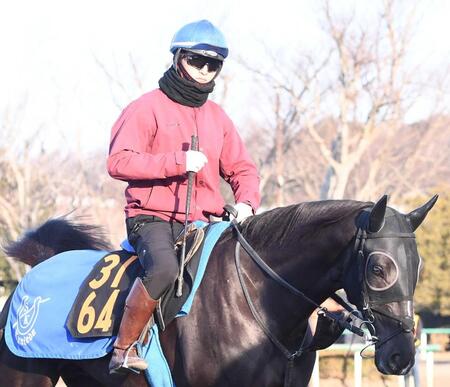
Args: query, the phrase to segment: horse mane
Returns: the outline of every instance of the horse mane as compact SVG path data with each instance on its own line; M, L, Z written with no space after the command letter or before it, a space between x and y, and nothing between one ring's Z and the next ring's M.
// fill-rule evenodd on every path
M3 249L5 254L33 267L52 256L65 251L90 249L95 250L110 250L111 246L105 239L105 233L101 227L73 222L63 217L51 219L36 229L28 231L17 241L10 241Z
M308 237L321 238L327 231L328 226L356 217L356 214L373 203L348 200L326 200L322 201L307 202L276 208L250 218L243 223L241 231L245 237L252 241L253 248L263 249L274 244L280 245L304 238ZM264 238L260 237L264 234Z

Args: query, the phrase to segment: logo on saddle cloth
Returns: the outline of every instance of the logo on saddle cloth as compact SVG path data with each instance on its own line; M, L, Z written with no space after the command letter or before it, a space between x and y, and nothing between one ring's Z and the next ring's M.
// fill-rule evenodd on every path
M17 321L13 325L14 332L17 342L21 345L26 345L30 343L36 335L34 327L39 314L40 305L45 302L50 300L50 298L46 298L44 299L40 296L36 297L31 301L29 295L22 296L21 304L18 310L17 315Z

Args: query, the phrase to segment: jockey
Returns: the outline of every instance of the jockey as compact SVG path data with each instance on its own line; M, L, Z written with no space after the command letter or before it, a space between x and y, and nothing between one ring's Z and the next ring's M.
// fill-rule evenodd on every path
M110 365L110 372L122 371L130 368L138 372L147 368L147 363L137 355L135 344L150 319L161 296L174 283L179 271L178 260L174 251L174 239L182 230L186 212L187 172L196 172L188 221L201 220L208 221L210 216L223 216L224 201L219 188L220 176L231 186L236 202L235 207L238 212L237 221L241 221L255 212L260 202L258 172L232 122L221 107L207 98L213 90L216 79L228 54L228 48L222 33L206 19L184 25L174 36L170 48L174 62L159 81L159 88L141 96L126 107L112 128L110 148L107 166L109 174L114 178L127 182L125 211L128 240L134 248L144 269L144 277L136 279L128 297ZM198 137L199 150L190 150L189 146L192 134Z

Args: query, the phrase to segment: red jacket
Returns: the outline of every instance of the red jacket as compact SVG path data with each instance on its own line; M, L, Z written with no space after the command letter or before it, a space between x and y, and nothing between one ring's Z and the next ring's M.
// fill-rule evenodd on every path
M128 218L141 214L155 215L167 220L175 219L183 223L185 214L187 187L186 160L186 152L189 148L192 134L197 134L199 141L199 150L206 155L208 162L196 175L190 209L190 220L207 220L210 214L220 216L223 212L224 200L219 190L220 175L230 184L237 202L249 203L255 211L260 204L259 181L257 170L232 122L223 110L211 100L198 108L191 108L170 100L160 89L156 89L131 103L123 112L112 128L110 148L107 164L108 172L114 178L129 182L125 192L127 203L125 211Z

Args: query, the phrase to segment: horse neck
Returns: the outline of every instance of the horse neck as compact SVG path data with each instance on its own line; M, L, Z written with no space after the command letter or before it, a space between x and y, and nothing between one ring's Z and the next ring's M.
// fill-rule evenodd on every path
M350 252L348 247L354 235L354 228L350 227L348 231L341 234L337 239L335 235L325 235L320 240L310 239L299 239L298 242L290 246L286 247L287 254L282 250L276 246L268 250L265 254L265 259L268 264L288 282L303 292L319 304L331 294L342 286L341 275L345 264Z
M297 238L291 238L282 245L275 240L262 246L251 241L262 258L275 272L317 304L321 303L342 285L341 276L343 268L350 251L348 247L356 230L353 219L344 219L331 226L324 227L317 231L321 238L315 238L313 233L301 235ZM252 281L255 285L255 293L261 298L269 300L260 304L265 320L278 320L277 329L280 334L289 335L305 322L316 306L304 298L292 294L285 288L275 283L273 279L267 277L260 268L247 262L246 268Z

